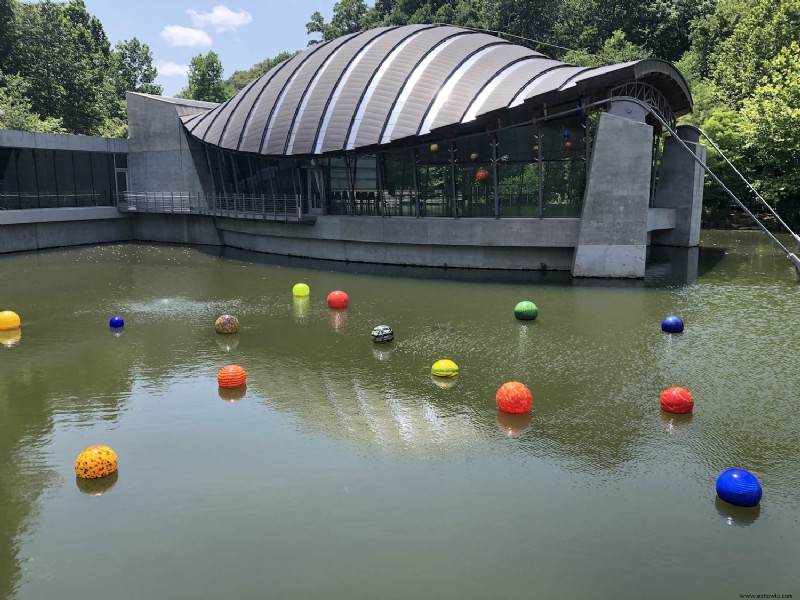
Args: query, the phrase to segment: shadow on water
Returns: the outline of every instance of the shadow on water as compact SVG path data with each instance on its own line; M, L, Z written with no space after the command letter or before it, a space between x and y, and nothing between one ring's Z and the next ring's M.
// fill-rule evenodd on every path
M207 246L192 246L198 251L213 256L228 259L282 267L417 279L431 279L488 283L542 285L565 287L613 287L622 288L671 287L696 283L697 275L709 270L720 261L726 251L716 248L701 249L697 248L649 247L645 275L642 279L574 278L568 271L537 270L510 270L428 267L405 265L393 265L313 259L256 252L229 247Z

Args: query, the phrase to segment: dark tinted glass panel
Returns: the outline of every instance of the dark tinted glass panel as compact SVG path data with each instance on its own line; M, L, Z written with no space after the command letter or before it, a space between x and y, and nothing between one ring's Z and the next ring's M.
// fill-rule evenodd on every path
M498 164L498 191L501 216L524 217L540 217L539 208L538 162L509 162Z
M19 191L21 208L40 208L34 154L33 149L19 149L17 152L17 167Z
M9 148L0 148L0 208L13 209L20 208L17 192L18 190L16 170L16 157L17 151Z
M128 169L127 158L127 154L115 154L114 157L115 164L115 168L120 169Z
M390 215L407 216L415 216L415 203L414 171L415 165L413 152L409 150L384 153L382 162L383 174L383 206L384 214Z
M216 194L224 193L225 188L222 179L222 173L219 158L219 151L213 148L209 147L206 149L214 191Z
M455 165L456 199L457 215L465 217L477 217L494 216L494 203L492 173L492 138L488 133L459 139L455 141L457 161Z
M35 150L34 154L36 162L36 170L40 201L40 207L55 207L66 205L59 198L57 191L54 157L55 152L52 150Z
M101 153L91 153L90 165L86 165L76 152L76 179L79 184L79 191L81 191L87 177L92 177L93 187L87 188L92 195L84 199L84 203L92 203L98 205L112 205L114 196L113 155ZM81 160L80 167L77 163Z
M75 155L82 155L87 156L87 153L75 153L67 151L57 151L55 154L55 171L59 197L60 205L65 206L76 206L75 166Z
M581 161L548 161L543 164L543 216L560 217L579 217L581 213L583 195L585 184L585 163Z

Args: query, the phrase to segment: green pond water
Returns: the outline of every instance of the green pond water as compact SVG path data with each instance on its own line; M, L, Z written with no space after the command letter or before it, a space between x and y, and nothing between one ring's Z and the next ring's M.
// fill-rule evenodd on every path
M666 263L654 264L643 282L580 282L546 274L509 282L436 278L437 273L406 271L394 276L268 264L259 257L172 246L112 245L0 257L0 310L12 309L22 316L21 338L5 332L0 350L0 597L10 600L90 599L240 599L739 598L741 594L791 594L800 599L800 420L798 380L800 285L791 265L760 232L704 232L695 275L676 281ZM715 499L715 478L730 466L751 470L764 486L761 507L742 510ZM77 453L92 444L109 444L119 455L118 475L94 482L77 481L73 469ZM496 409L495 391L509 379L527 383L535 404L529 417L510 418ZM675 416L659 410L659 393L670 385L687 387L697 402L692 416ZM215 374L226 364L239 364L249 373L244 397L219 391ZM462 371L449 387L431 377L429 368L439 358L452 358ZM212 324L224 312L238 316L242 329L234 336L218 336ZM513 307L522 299L534 300L541 314L533 323L514 320ZM351 296L347 311L329 311L324 298L337 288ZM663 334L659 322L671 312L685 319L682 335ZM373 345L369 332L380 323L395 329L391 345ZM292 299L291 287L302 280L312 289L305 303ZM124 334L115 336L107 323L114 314L125 318Z

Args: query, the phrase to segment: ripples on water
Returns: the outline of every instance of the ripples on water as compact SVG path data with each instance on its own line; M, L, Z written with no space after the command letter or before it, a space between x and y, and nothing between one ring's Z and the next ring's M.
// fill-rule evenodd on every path
M260 576L230 564L252 565L253 554L269 556L265 570L277 590L294 578L309 598L315 577L303 579L294 564L330 561L348 582L359 579L340 548L373 568L368 584L379 590L406 570L425 571L415 560L423 548L437 548L427 564L463 584L459 597L528 593L526 581L493 560L508 550L535 567L541 587L553 596L566 580L572 597L583 597L596 584L609 591L622 575L613 565L592 566L608 544L624 559L630 577L667 583L652 567L652 554L688 553L697 564L684 574L695 590L710 591L700 560L731 541L716 527L735 524L765 545L782 526L797 534L799 433L794 362L800 346L791 332L800 306L798 284L774 250L746 234L706 235L695 278L676 284L674 264L660 262L645 282L580 282L548 277L502 284L328 272L214 256L191 249L157 246L111 246L2 258L6 278L19 282L3 302L20 309L24 336L2 348L2 485L14 508L5 521L8 568L22 584L18 597L55 597L60 582L73 582L63 550L78 534L70 514L89 518L89 500L98 519L111 519L112 506L128 515L129 527L115 519L128 542L110 542L136 569L155 568L146 557L146 532L171 531L161 542L168 551L192 556L195 597L215 597L208 559L191 548L222 544L233 563L218 566L228 578L257 583ZM755 471L765 486L765 506L758 512L737 511L713 501L715 475L732 465ZM121 476L104 492L75 485L71 461L84 446L107 442L121 453ZM535 395L532 414L515 417L497 411L493 395L505 380L525 381ZM669 415L657 409L659 391L674 384L689 388L697 400L693 416ZM232 362L248 370L248 387L239 394L217 389L215 372ZM782 557L800 549L786 540L757 564L779 584L788 580ZM435 579L420 575L416 584L403 580L400 597L448 595ZM464 573L462 566L478 561L506 574L507 588ZM441 357L455 360L462 371L453 381L431 378L430 365ZM222 313L236 314L243 325L238 335L220 336L213 332L213 320ZM530 324L513 320L513 306L523 298L536 301L541 317ZM130 578L84 544L79 547L109 568L102 582L116 586ZM352 304L345 312L328 310L324 298L332 289L346 289ZM687 328L681 336L661 333L660 320L670 312L683 316ZM371 344L369 333L378 323L392 325L397 339L387 346ZM116 313L126 318L125 334L115 338L106 323ZM311 299L292 299L290 289L299 280L311 284ZM168 576L152 579L175 592ZM274 554L263 540L277 540Z

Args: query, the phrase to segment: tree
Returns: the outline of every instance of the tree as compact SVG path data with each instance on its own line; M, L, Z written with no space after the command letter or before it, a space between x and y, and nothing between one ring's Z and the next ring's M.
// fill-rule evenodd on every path
M14 75L4 75L0 72L0 129L4 129L39 132L60 133L64 132L60 119L50 117L43 119L33 111L31 104L26 95L28 91L28 85L22 77Z
M178 97L213 102L223 102L232 95L232 90L226 86L222 79L223 69L220 59L216 53L210 50L204 55L197 55L191 59L189 67L187 87L182 90Z
M309 40L308 46L324 41L328 41L351 33L355 33L362 30L363 26L362 22L368 10L364 0L339 0L334 6L331 22L326 24L322 15L318 11L311 15L311 20L306 24L308 35L318 33L322 36L322 40Z
M261 76L279 64L292 57L297 54L284 51L272 58L268 58L256 64L246 71L235 71L225 83L235 93L244 88L247 84Z
M760 167L755 174L757 187L777 205L788 205L786 212L796 219L800 214L800 135L800 44L793 40L765 67L768 73L754 91L753 96L744 100L741 115L748 134L745 147L753 153L755 161Z
M790 47L792 42L800 42L800 0L757 0L745 18L738 23L730 36L720 44L718 50L712 57L715 64L712 75L716 83L732 107L740 107L746 98L751 97L768 73L776 58L784 48Z
M86 11L82 0L72 0L67 4L60 4L47 0L37 3L22 3L16 13L15 25L17 42L14 49L15 72L29 84L28 95L33 111L45 118L60 118L67 132L92 135L97 132L113 102L113 94L108 76L109 45L100 22Z
M621 30L616 30L605 42L598 55L572 50L566 53L562 60L575 65L593 67L642 59L649 57L649 51L628 41L625 35Z
M152 54L147 44L142 44L136 37L117 43L111 53L111 73L116 97L124 100L126 91L139 92L158 95L162 95L162 87L154 83L157 76L157 71L153 64Z
M0 0L0 72L12 72L14 66L11 64L13 57L13 49L15 45L15 40L16 28L14 27L15 15L17 8L17 0Z

